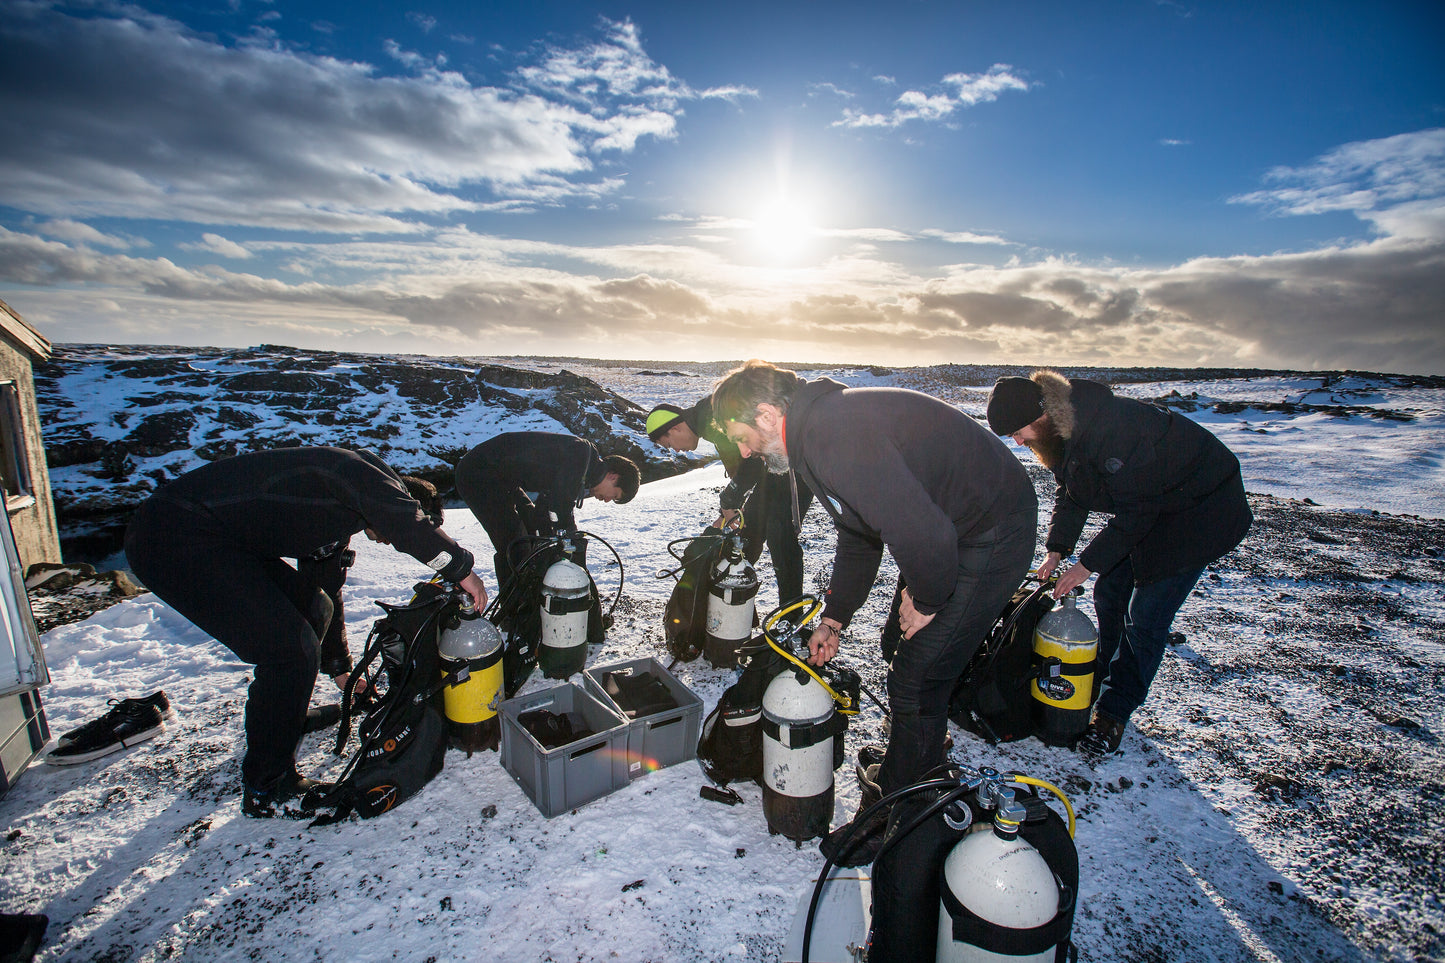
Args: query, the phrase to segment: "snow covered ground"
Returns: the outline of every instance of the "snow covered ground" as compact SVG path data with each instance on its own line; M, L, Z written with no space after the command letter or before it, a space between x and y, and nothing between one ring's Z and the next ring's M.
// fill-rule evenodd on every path
M1078 809L1082 884L1074 937L1084 960L1436 960L1445 958L1440 852L1445 850L1445 579L1440 391L1387 401L1423 412L1415 421L1248 412L1211 425L1241 454L1259 522L1242 548L1212 569L1175 624L1187 640L1173 649L1120 754L1098 764L1031 742L993 748L955 729L957 762L1016 770L1062 785ZM238 763L248 668L149 594L43 636L53 683L43 692L56 734L103 712L106 699L165 689L178 711L165 734L138 748L74 768L34 765L0 804L0 909L51 917L42 960L338 960L657 961L779 960L797 900L822 864L815 847L768 836L757 788L741 787L746 804L731 808L699 798L702 775L692 762L655 772L598 801L547 821L490 753L448 755L445 771L417 797L383 818L309 830L304 822L240 817ZM696 534L714 515L722 474L716 466L648 485L628 506L585 505L579 522L614 545L628 567L615 625L591 665L662 653L661 613L671 582L655 579L670 540ZM360 539L346 594L351 647L358 652L380 601L402 601L425 569L391 550ZM875 648L895 570L886 558L878 587L848 633L842 656L881 694L883 672ZM644 405L706 389L698 374L634 380L580 371ZM828 518L815 508L804 526L810 586L826 585L833 538ZM675 669L710 709L732 677L699 661ZM301 771L322 777L340 768L323 733L302 743ZM486 559L486 536L465 509L448 510L447 530ZM850 749L881 738L881 715L868 705L847 736ZM838 823L852 814L858 790L849 765L838 771ZM1130 386L1128 393L1224 393L1237 385ZM1249 392L1291 401L1308 388L1279 382ZM617 569L588 554L604 596L616 585ZM763 605L777 601L766 555L760 566ZM949 399L981 412L977 396ZM1313 508L1266 492L1347 510ZM335 697L318 685L316 703Z

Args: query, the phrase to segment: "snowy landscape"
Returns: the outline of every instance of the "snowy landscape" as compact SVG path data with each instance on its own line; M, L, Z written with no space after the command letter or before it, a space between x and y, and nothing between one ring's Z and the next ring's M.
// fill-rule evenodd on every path
M1085 961L1445 960L1445 747L1445 380L1348 373L1063 370L1111 381L1122 394L1169 403L1214 430L1240 457L1257 522L1242 546L1210 569L1174 624L1180 634L1118 754L1097 763L1032 741L993 747L954 727L955 762L1021 772L1062 786L1077 809L1082 888L1072 937ZM729 807L698 797L704 778L693 762L662 769L579 809L546 820L491 753L449 753L442 774L390 815L328 827L241 818L239 764L248 667L147 593L41 635L52 683L41 691L55 735L104 712L107 700L165 689L176 711L163 735L136 748L72 768L34 764L0 803L1 910L51 918L40 960L780 961L797 904L823 864L817 848L768 835L757 787L739 786L745 805ZM602 550L588 555L604 598L623 580L615 623L589 665L665 655L662 628L669 541L697 534L715 515L723 470L705 456L672 458L647 443L641 418L655 402L693 403L728 366L542 359L402 359L261 348L245 352L60 345L54 365L36 372L56 497L72 538L104 569L124 564L107 544L124 512L161 481L224 452L276 444L371 444L398 469L445 479L447 455L510 429L568 430L647 459L648 482L629 505L584 504L578 523L616 548L625 572ZM345 593L351 650L358 654L381 601L402 602L427 569L388 548L360 539ZM980 418L990 383L1006 369L818 367L806 375L925 390ZM883 692L877 644L896 571L885 556L879 584L845 636L841 658ZM815 506L803 528L809 590L826 588L834 538L828 517ZM733 677L698 660L673 670L711 708ZM492 554L483 530L460 504L448 508L446 530L483 560ZM303 741L299 769L320 779L341 769L326 732ZM848 750L883 739L879 710L867 703L847 735ZM851 816L859 795L851 764L838 770L835 826ZM313 379L284 391L243 380L264 370ZM760 609L776 605L776 585L764 554ZM1022 452L1047 507L1053 482ZM401 370L434 392L394 390ZM360 386L344 397L327 394L339 378ZM312 702L336 701L323 679ZM524 693L555 684L534 676ZM398 370L366 382L383 362Z

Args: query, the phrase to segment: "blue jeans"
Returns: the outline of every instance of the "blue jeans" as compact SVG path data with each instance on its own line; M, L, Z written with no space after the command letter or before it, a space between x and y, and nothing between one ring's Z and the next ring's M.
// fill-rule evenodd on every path
M1133 711L1142 705L1162 661L1173 619L1204 571L1202 567L1181 572L1142 586L1135 586L1132 565L1127 557L1113 569L1099 576L1093 591L1100 635L1099 662L1102 679L1096 706L1102 712L1120 721L1127 721Z

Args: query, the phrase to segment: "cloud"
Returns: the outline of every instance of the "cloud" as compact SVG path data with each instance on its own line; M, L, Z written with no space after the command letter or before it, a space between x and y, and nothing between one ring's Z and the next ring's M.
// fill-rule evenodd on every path
M969 232L953 232L936 229L926 229L920 232L921 236L935 238L952 244L981 244L1011 246L1018 244L996 235L986 235Z
M57 219L47 221L36 226L36 230L48 236L75 243L121 249L128 249L134 244L141 246L149 246L149 242L139 239L133 239L105 234L92 226L70 219Z
M1445 128L1435 128L1339 146L1304 167L1277 167L1268 173L1265 180L1277 186L1229 198L1232 203L1258 204L1280 215L1316 214L1334 211L1350 211L1366 215L1393 204L1445 197Z
M42 3L0 4L0 33L9 75L26 81L0 86L0 203L59 220L109 216L324 232L421 233L425 219L525 202L548 203L615 190L621 181L595 172L595 155L631 152L642 138L672 139L681 103L700 95L645 56L633 25L609 23L607 39L578 50L549 47L541 67L523 68L509 88L479 86L391 42L387 49L415 75L383 76L375 66L285 49L268 33L229 48L172 20L130 7L102 7L76 18ZM746 97L747 88L716 88L708 97Z
M240 244L227 239L217 234L207 232L202 234L202 240L201 244L183 243L178 245L182 250L205 251L217 254L224 257L238 259L248 259L254 257L251 251Z
M995 64L987 72L976 74L954 73L942 78L939 89L931 93L910 89L899 95L891 112L869 113L850 107L845 109L842 117L831 126L851 128L895 128L911 121L935 122L946 119L960 109L995 100L1003 93L1010 90L1028 91L1032 85L1009 65Z

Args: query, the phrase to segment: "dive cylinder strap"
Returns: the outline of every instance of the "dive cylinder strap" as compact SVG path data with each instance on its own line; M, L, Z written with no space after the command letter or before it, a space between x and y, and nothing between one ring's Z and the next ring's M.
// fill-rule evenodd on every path
M1001 926L985 920L963 905L952 892L946 880L940 879L940 897L952 923L952 935L955 942L960 942L1002 955L1021 956L1034 956L1070 943L1074 902L1074 892L1055 876L1059 888L1060 908L1051 920L1036 927L1019 929Z
M762 730L765 735L786 748L793 749L801 749L810 747L830 738L841 735L848 729L847 718L837 713L832 713L828 718L818 722L800 726L791 724L785 727L764 714L762 721Z
M576 598L565 598L549 595L544 595L543 611L553 615L564 615L582 612L589 610L592 603L590 592Z

